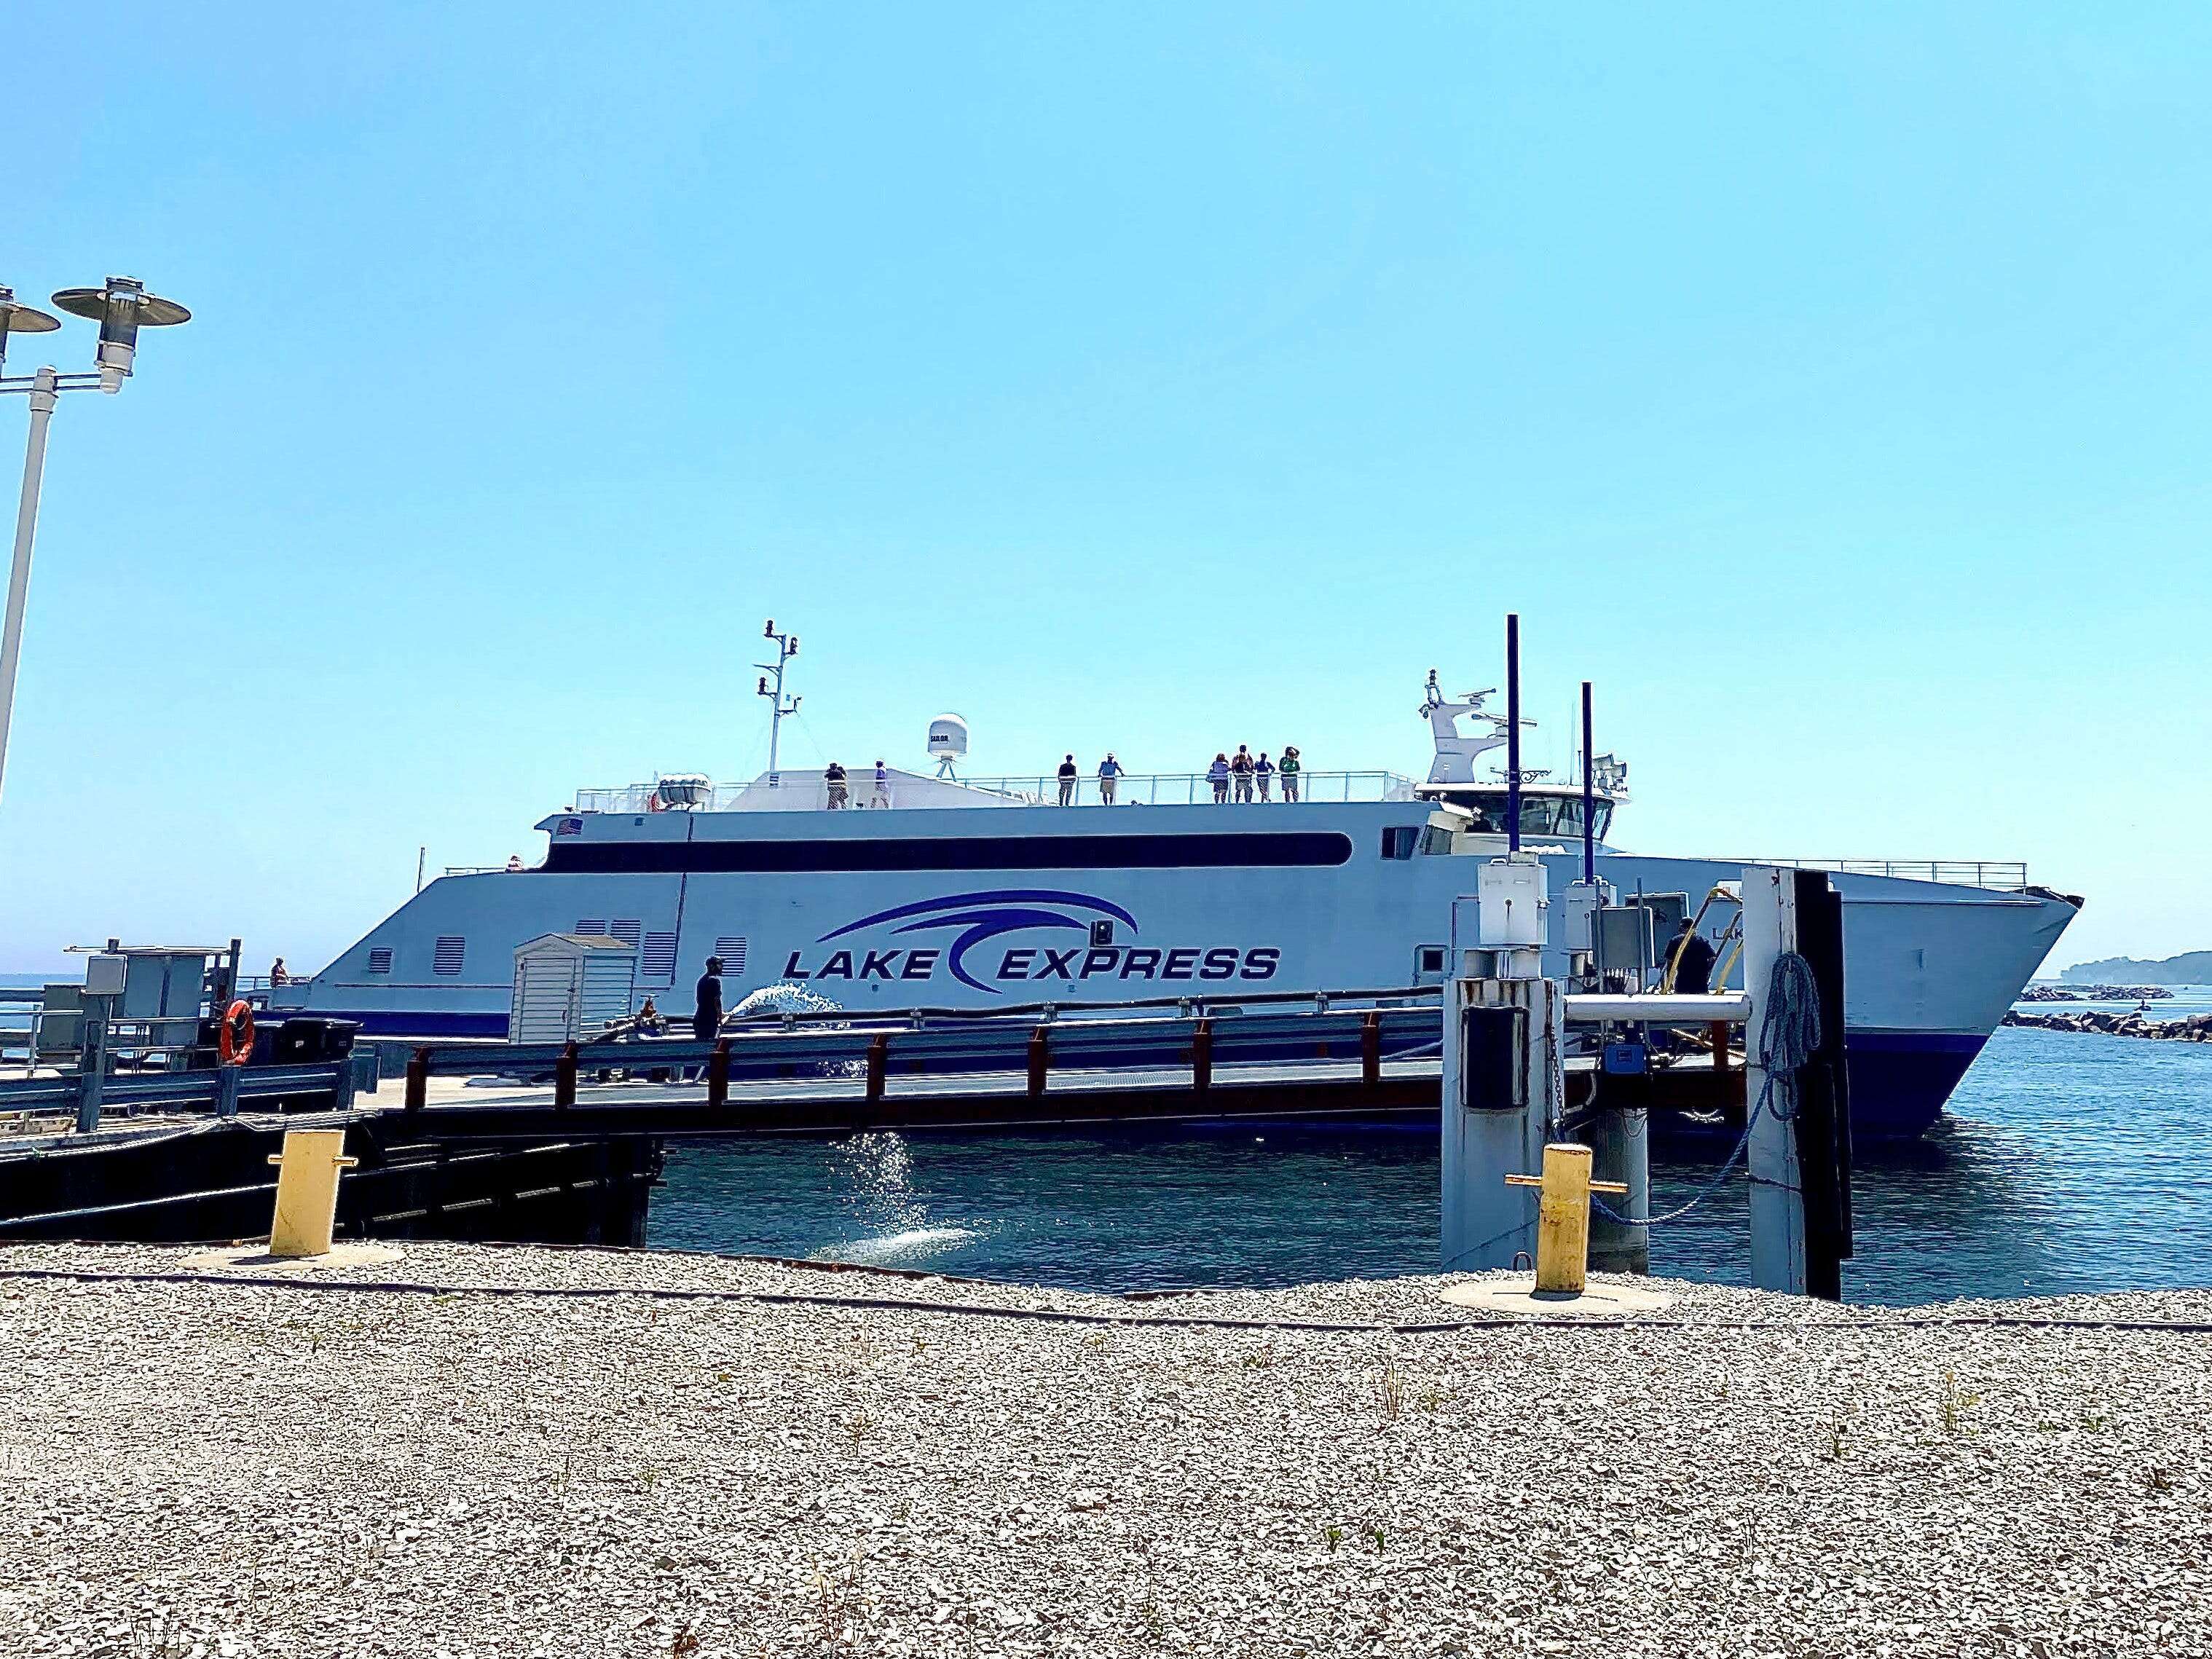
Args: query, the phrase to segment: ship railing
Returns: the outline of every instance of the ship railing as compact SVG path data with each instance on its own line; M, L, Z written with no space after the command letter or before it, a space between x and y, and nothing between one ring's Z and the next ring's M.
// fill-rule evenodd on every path
M1747 862L1849 874L1887 877L2016 892L2024 891L2030 886L2026 862L2015 860L1975 860L1759 858Z
M1394 771L1378 770L1303 771L1288 781L1280 775L1215 785L1206 772L1124 774L1108 781L1089 772L1073 779L1063 802L1060 780L1052 773L950 780L961 788L1024 805L1109 805L1212 804L1218 797L1228 804L1276 804L1289 800L1317 803L1405 801L1415 799L1415 781ZM660 810L657 785L641 784L624 787L583 789L575 797L579 813L637 814ZM853 810L900 806L901 780L894 778L878 793L870 768L850 770L841 805ZM792 810L832 809L830 785L811 775L787 781L782 787ZM729 811L750 784L717 784L702 792L693 810ZM957 801L932 789L925 796L933 805L955 805Z

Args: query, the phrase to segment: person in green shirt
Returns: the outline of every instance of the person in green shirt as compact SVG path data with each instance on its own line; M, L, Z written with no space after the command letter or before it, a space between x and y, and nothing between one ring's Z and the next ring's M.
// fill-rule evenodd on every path
M1284 748L1277 769L1282 789L1282 798L1285 803L1297 802L1300 798L1300 786L1302 769L1299 750L1294 745Z

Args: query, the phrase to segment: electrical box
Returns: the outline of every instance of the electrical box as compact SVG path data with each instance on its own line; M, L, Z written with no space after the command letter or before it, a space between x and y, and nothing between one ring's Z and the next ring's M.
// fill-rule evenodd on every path
M1527 1010L1516 1006L1485 1004L1466 1006L1461 1012L1461 1106L1468 1110L1497 1111L1517 1110L1523 1107L1522 1080L1526 1072L1522 1061L1528 1024Z
M1612 1042L1603 1045L1601 1061L1603 1072L1609 1075L1632 1076L1646 1074L1649 1070L1649 1049L1644 1043L1633 1042Z
M87 995L120 995L125 991L127 958L121 955L102 952L88 957L84 990Z
M1641 974L1654 964L1653 914L1650 909L1632 905L1606 907L1597 911L1597 956L1601 969L1607 974Z
M1563 947L1570 952L1592 953L1595 949L1595 913L1613 901L1613 890L1609 883L1579 880L1569 884L1564 896Z
M1548 903L1545 868L1536 858L1526 854L1491 860L1480 867L1478 873L1478 946L1492 950L1540 948L1547 943Z
M1688 894L1678 892L1649 892L1634 895L1626 902L1630 905L1647 910L1653 918L1653 937L1662 946L1671 940L1690 913Z
M124 953L125 982L116 1017L128 1021L198 1018L206 992L208 958L204 952L133 950Z

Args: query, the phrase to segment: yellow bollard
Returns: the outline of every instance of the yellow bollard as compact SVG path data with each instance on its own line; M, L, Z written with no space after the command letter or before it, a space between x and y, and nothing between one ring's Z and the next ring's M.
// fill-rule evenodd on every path
M1586 1285L1590 1193L1626 1194L1625 1183L1591 1181L1592 1150L1578 1143L1549 1143L1545 1146L1541 1177L1509 1174L1504 1178L1507 1185L1540 1188L1534 1289L1537 1292L1580 1296Z
M343 1155L343 1129L286 1131L282 1154L270 1155L269 1163L280 1167L269 1252L274 1257L304 1257L327 1255L331 1249L339 1171L357 1166L358 1159Z

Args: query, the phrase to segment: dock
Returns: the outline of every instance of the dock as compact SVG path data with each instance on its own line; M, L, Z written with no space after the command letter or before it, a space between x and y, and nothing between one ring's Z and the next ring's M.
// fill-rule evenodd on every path
M25 1653L825 1655L1355 1655L2154 1654L2201 1651L2212 1492L2197 1452L2212 1398L2212 1297L2196 1293L1877 1311L1687 1284L1665 1316L1584 1323L1465 1319L1429 1278L1146 1300L714 1257L419 1244L377 1266L196 1267L182 1249L40 1245L0 1249L0 1534L8 1547L0 1618Z

